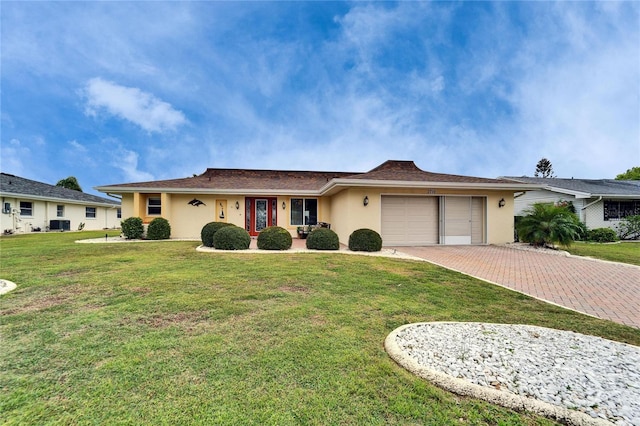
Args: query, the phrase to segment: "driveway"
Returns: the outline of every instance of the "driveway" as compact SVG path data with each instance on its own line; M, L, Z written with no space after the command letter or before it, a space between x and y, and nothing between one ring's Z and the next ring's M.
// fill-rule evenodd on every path
M499 246L431 246L429 247L395 247L397 251L418 257L430 262L555 304L600 318L635 327L640 329L640 267L571 256L542 253Z

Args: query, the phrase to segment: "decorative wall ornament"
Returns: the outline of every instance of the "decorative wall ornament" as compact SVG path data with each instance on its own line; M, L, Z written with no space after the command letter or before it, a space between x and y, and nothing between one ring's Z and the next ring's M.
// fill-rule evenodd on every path
M206 207L206 204L200 200L199 200L195 198L194 199L188 202L188 204L193 206L198 207L201 205L205 205Z

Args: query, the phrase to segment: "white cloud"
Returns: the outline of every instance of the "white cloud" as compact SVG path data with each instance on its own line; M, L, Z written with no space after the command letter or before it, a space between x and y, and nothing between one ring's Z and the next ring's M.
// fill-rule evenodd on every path
M0 154L1 161L0 165L3 172L23 176L26 171L23 161L29 159L31 152L29 148L22 145L19 139L11 139L8 144L0 144Z
M138 182L154 180L154 176L149 173L139 170L138 167L139 155L135 152L121 147L114 153L114 157L112 160L112 166L123 171L124 177L127 181Z
M144 92L137 88L123 86L98 78L92 78L86 85L83 94L86 98L86 115L96 116L100 111L105 110L110 114L129 121L141 127L148 132L162 132L168 130L173 130L187 122L186 118L183 113L175 109L168 103L163 101L148 93Z

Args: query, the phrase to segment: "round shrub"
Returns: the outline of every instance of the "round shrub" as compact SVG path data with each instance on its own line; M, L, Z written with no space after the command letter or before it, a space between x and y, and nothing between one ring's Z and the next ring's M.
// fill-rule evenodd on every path
M597 229L592 229L587 232L587 240L593 242L605 243L606 242L613 242L617 241L617 237L616 233L613 229L609 228L595 228Z
M227 226L220 229L214 234L213 241L213 246L215 249L228 250L245 250L249 248L251 240L249 233L245 229L235 226Z
M213 247L213 238L216 232L224 227L233 226L232 224L223 222L210 222L203 227L201 231L201 238L203 246L209 247Z
M349 249L353 251L364 251L369 252L380 251L382 247L382 238L376 231L364 228L353 231L349 238Z
M170 239L171 229L169 222L165 219L160 217L152 220L149 225L147 229L147 238L151 240L157 240Z
M144 233L143 220L139 217L131 217L121 221L121 227L122 233L126 239L141 239Z
M292 245L292 238L290 233L284 228L276 226L272 226L264 229L260 232L257 238L257 245L259 249L266 250L288 250Z
M338 235L333 231L327 228L319 228L312 231L308 236L306 240L306 246L308 249L323 250L338 250L340 245Z

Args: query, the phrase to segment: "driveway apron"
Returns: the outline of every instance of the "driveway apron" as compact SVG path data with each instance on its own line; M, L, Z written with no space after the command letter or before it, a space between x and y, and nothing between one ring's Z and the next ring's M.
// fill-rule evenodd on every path
M430 246L428 247L395 247L398 251L421 258L427 261L534 297L549 302L580 312L600 318L635 327L640 329L640 267L618 263L600 261L581 257L542 253L499 246Z

